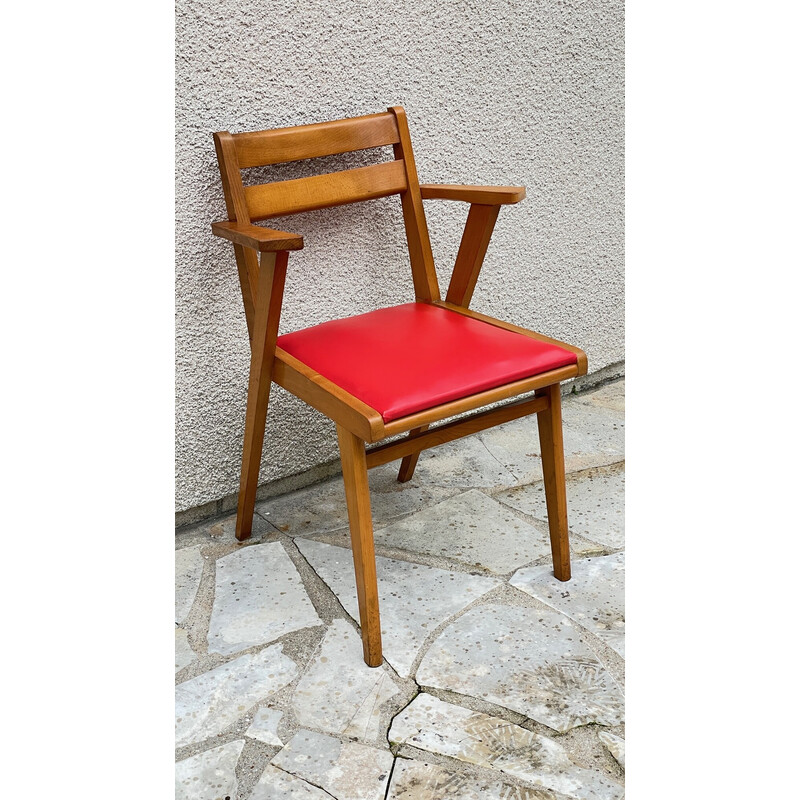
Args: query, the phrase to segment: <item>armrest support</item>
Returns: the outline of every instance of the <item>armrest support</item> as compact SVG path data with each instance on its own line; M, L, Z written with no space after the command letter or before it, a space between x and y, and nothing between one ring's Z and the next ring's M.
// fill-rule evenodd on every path
M420 188L423 199L439 199L464 201L472 204L489 205L497 205L514 204L519 202L526 197L525 187L497 186L486 187L467 185L421 184Z
M249 223L227 222L212 222L212 231L216 235L257 251L264 252L302 249L304 245L302 236L290 233L258 226Z

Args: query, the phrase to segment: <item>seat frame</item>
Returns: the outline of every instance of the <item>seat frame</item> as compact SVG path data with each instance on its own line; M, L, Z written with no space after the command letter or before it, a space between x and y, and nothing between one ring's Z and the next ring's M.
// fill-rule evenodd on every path
M365 663L373 667L382 663L381 633L372 522L367 470L401 458L398 481L410 481L421 451L533 413L537 415L554 574L560 581L570 580L570 568L560 382L587 373L587 355L576 347L468 309L501 205L514 204L525 198L525 188L419 184L404 109L391 106L386 113L297 127L238 134L216 133L214 138L229 220L212 224L213 233L233 242L251 348L251 357L235 538L241 542L251 535L270 389L273 381L333 420L337 428L349 521ZM385 423L378 412L276 346L289 252L303 248L302 236L254 225L253 221L391 195L401 196L416 301L432 304L565 349L576 354L577 363L493 388ZM393 145L394 160L326 175L245 187L240 174L242 169L384 146ZM422 202L425 198L469 202L470 208L445 300L441 300ZM523 399L448 422L444 420L522 395ZM404 432L406 437L367 449L367 445Z

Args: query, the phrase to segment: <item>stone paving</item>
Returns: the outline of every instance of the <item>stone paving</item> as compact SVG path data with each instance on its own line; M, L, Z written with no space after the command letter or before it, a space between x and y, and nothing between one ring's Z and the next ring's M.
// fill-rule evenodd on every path
M342 480L335 479L257 504L253 537L242 545L234 540L232 514L176 532L176 800L273 800L299 798L330 800L616 800L624 796L624 379L564 398L564 424L573 578L564 584L552 576L536 419L522 419L422 454L412 482L397 484L395 463L370 471L385 663L374 669L363 664L353 569Z

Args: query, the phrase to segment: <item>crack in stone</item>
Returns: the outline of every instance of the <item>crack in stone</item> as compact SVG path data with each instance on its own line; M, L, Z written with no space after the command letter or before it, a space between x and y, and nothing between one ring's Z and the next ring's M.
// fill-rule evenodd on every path
M488 454L506 471L511 474L517 484L519 484L520 480L519 478L507 465L500 461L488 447L480 434L477 438Z
M269 765L285 774L292 776L319 789L334 800L338 800L338 798L317 784L301 776L284 769L273 763L271 761Z

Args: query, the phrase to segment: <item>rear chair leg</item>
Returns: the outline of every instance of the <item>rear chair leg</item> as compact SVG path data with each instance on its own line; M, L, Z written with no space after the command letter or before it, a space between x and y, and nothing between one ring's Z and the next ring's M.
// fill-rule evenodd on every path
M397 480L402 483L408 481L412 478L418 460L420 455L420 451L403 457L399 471ZM423 433L428 429L429 425L425 425L411 430L408 438L412 438L417 435Z
M357 590L364 660L368 666L375 667L382 663L381 634L372 523L364 441L341 426L337 425L349 521Z
M540 439L548 521L555 578L567 582L571 576L568 529L564 454L563 440L560 384L555 384L536 391L536 396L546 396L548 400L548 408L537 413L537 420Z

